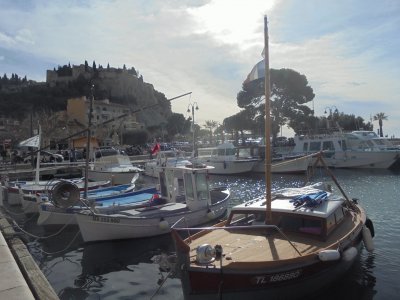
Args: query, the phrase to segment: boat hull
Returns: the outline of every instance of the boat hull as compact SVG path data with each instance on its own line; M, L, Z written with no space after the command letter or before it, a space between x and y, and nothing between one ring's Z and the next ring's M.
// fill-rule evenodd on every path
M359 255L354 255L349 259L342 258L338 261L332 262L323 262L318 260L313 263L306 263L289 268L278 270L261 269L258 273L238 272L230 272L227 270L223 270L223 282L221 282L221 272L218 268L213 272L197 272L189 270L187 276L182 278L182 283L184 295L184 299L190 300L201 299L222 299L241 299L296 299L315 294L323 288L331 284L347 272ZM356 245L357 254L359 254L361 247L360 241Z
M164 205L124 211L111 215L102 214L82 213L77 214L76 217L84 242L88 242L106 240L128 239L155 236L165 234L170 232L170 227L184 217L184 221L180 222L177 227L195 226L206 223L219 218L223 216L226 212L228 204L229 193L226 198L209 207L212 213L205 209L200 209L192 211L187 208L186 204L180 203L172 203Z
M388 169L391 165L395 163L396 159L396 153L392 152L380 152L356 151L347 152L337 153L331 157L324 157L324 161L325 161L328 167L339 168L355 168L378 169Z
M311 163L312 159L310 157L308 158L300 158L296 159L284 160L272 163L271 170L272 173L306 173ZM253 172L261 173L265 173L265 162L264 160L261 160L257 161L253 168Z
M127 209L144 205L150 201L157 192L156 188L146 188L141 190L125 193L121 193L118 195L112 195L104 196L101 198L95 198L96 206L92 209L98 212L106 214L114 213L123 209ZM46 226L49 225L54 225L77 224L75 217L75 214L87 208L83 206L77 206L66 208L56 207L50 202L40 204L38 208L39 212L39 217L37 221L38 225Z
M99 171L95 170L88 170L88 176L91 180L95 181L106 180L110 181L112 185L116 185L129 184L136 175L138 173L137 171L117 172Z
M229 160L225 161L206 161L204 162L206 165L214 167L214 169L210 169L209 173L211 174L220 175L230 175L247 173L252 171L254 166L257 161L258 160Z

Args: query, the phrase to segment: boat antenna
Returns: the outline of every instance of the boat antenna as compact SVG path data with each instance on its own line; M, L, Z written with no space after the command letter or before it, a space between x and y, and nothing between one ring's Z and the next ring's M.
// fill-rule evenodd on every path
M94 94L94 86L92 83L91 88L91 95L89 107L88 117L88 121L87 140L86 147L85 168L85 173L84 190L84 194L83 199L87 199L88 191L88 173L90 154L91 134L91 129L92 123Z
M271 132L271 128L270 124L271 120L270 115L270 80L269 57L269 47L268 28L268 24L267 17L265 14L264 19L264 49L265 55L264 59L265 67L265 141L266 145L265 154L265 172L266 194L266 216L265 223L270 224L272 219L271 206L271 187L271 142L270 138Z

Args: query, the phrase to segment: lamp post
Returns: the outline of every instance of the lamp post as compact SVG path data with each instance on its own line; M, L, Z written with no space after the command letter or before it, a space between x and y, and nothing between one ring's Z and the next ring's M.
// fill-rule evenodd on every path
M327 108L329 111L329 116L327 118L327 129L331 128L330 127L329 124L329 118L330 116L332 120L333 119L333 115L332 111L334 112L338 112L338 110L336 106L334 105L332 106L326 106L324 109L324 114L327 114Z
M196 146L195 137L195 126L194 128L195 122L194 115L194 111L199 109L197 102L192 102L194 103L189 103L187 111L189 114L191 111L192 115L192 122L193 140L193 156L195 153L195 144Z

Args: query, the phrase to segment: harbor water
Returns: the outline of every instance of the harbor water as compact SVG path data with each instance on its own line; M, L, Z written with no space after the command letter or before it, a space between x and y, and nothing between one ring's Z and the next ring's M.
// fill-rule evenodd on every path
M59 232L55 229L49 230L36 225L36 217L27 217L19 214L17 208L8 208L13 210L15 219L19 225L36 237L26 237L28 249L61 299L183 299L180 280L169 276L168 269L159 264L160 259L173 254L174 248L169 235L150 238L92 243L83 243L77 227L70 227ZM365 209L375 228L375 252L369 253L364 249L349 272L330 287L325 289L318 295L311 299L399 299L400 291L400 248L398 240L400 236L400 174L384 170L332 170L336 177L349 198L357 198ZM265 181L263 175L255 176L209 176L213 186L229 185L232 195L231 206L265 194ZM304 185L305 175L280 175L274 174L272 178L272 189ZM313 182L330 180L324 171L317 170L314 175ZM43 239L37 237L48 237ZM335 192L339 192L336 187Z

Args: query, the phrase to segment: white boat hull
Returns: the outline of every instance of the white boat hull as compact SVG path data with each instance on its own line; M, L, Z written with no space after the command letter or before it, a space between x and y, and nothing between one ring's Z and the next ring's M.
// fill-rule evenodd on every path
M41 226L52 225L76 225L77 223L76 218L76 214L74 213L65 213L53 212L50 210L43 210L40 205L39 208L39 218L38 216L37 224Z
M252 171L255 164L256 164L257 160L228 160L226 161L204 161L203 163L209 166L215 167L213 168L215 169L210 169L209 173L211 174L226 175L230 175L247 173Z
M393 164L394 164L398 156L398 154L394 152L387 152L381 151L377 152L361 151L353 151L349 152L336 152L332 157L328 157L324 156L324 160L328 167L339 168L357 168L380 169L387 169Z
M184 217L184 220L179 223L177 227L195 226L206 223L223 216L227 209L228 200L215 204L211 209L213 215L212 219L207 209L202 209L194 211L189 211L184 203L173 203L157 208L151 208L146 211L132 210L125 211L119 214L110 215L77 213L76 218L84 241L87 242L105 240L127 239L154 236L169 233L172 225L179 220ZM123 214L130 214L130 216L124 216Z
M103 180L107 180L111 182L113 186L114 185L129 184L137 173L139 173L135 171L131 172L110 172L104 171L88 170L88 176L90 180L99 181Z
M312 160L311 158L299 158L297 159L285 160L277 162L273 162L271 168L271 172L274 173L303 173L307 172L308 169ZM257 161L253 168L253 172L261 173L265 173L265 161L263 160L259 160L261 161Z
M41 202L41 201L37 195L28 194L24 195L22 193L21 197L22 196L21 202L22 208L25 214L30 214L37 213L39 212L39 208L38 208Z

